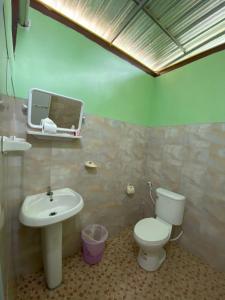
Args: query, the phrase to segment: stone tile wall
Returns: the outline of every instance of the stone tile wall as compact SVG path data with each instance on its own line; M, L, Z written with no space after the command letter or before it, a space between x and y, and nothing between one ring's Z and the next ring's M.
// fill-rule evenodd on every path
M100 223L106 225L111 237L123 228L129 225L133 225L144 216L153 216L153 208L149 199L146 181L151 180L155 187L161 186L183 194L187 197L183 228L184 234L181 240L182 245L195 254L202 257L218 269L225 270L224 257L225 243L223 243L225 206L224 188L225 184L225 155L224 151L225 135L225 124L212 124L166 127L146 128L104 118L88 116L82 131L83 139L71 142L39 140L30 136L26 138L32 145L32 149L23 154L16 154L8 155L10 182L9 194L10 198L12 218L14 256L17 275L33 272L42 267L40 229L33 229L20 225L18 219L19 209L23 200L27 195L44 192L49 184L54 189L65 187L69 187L77 191L83 196L85 204L83 211L75 217L63 223L63 248L64 256L73 254L80 246L80 230L88 223ZM20 137L26 137L26 116L22 112L22 101L14 102L8 98L8 107L12 118L4 120L4 126L0 128L3 133L5 127L10 128L10 134L14 134ZM96 171L86 170L84 165L85 160L94 160L99 166ZM133 183L136 188L136 194L132 197L126 196L125 190L127 183Z
M6 203L4 196L4 176L3 172L4 166L3 156L0 152L0 245L5 245L0 247L0 299L3 299L3 295L5 294L6 288L6 281L7 279L5 275L6 273L6 262L5 258L7 249L6 244L7 244L6 226L5 217L6 211L5 207Z
M215 124L207 124L167 127L148 128L147 138L148 142L145 176L153 181L155 187L160 186L185 195L187 199L183 225L184 234L181 240L182 245L193 253L205 259L210 264L220 270L225 271L225 231L225 123L219 123Z
M97 223L105 225L109 231L110 236L117 234L123 228L129 225L133 225L144 216L144 203L147 196L147 187L143 180L144 160L146 153L146 147L145 134L146 128L103 118L88 116L82 130L83 139L74 141L62 141L40 140L31 136L26 136L26 117L22 112L22 101L13 102L9 99L9 105L14 107L16 121L13 134L27 139L32 145L32 149L22 154L10 154L8 158L10 164L8 172L11 174L10 189L12 208L13 243L16 272L19 275L36 271L42 267L41 254L41 244L40 229L26 227L20 224L18 220L19 210L24 198L28 195L45 192L49 185L54 189L69 187L80 193L84 200L84 208L80 214L63 223L63 256L71 255L80 248L80 231L86 224ZM134 196L130 197L126 195L125 190L128 183L135 184L136 192ZM92 160L98 164L97 170L87 170L84 165L86 160Z
M13 256L12 241L13 243L12 234L12 221L11 223L12 215L11 216L12 210L10 198L10 191L8 188L10 178L9 169L10 159L0 151L0 282L0 298L2 299L4 293L4 299L11 300L15 298L16 292L16 281L15 270L12 258ZM0 104L0 135L9 135L13 132L14 124L12 120L14 115L13 108L4 97L0 97L1 100L5 101L4 105Z

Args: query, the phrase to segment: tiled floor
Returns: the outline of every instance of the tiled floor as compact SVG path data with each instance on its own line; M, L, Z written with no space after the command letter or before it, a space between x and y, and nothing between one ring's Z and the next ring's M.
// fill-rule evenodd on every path
M159 300L171 300L175 299L182 300L201 300L205 299L216 300L221 300L225 299L225 273L220 273L215 271L199 259L186 252L175 243L169 243L167 246L167 259L159 270L151 273L143 270L139 267L136 261L137 253L138 249L133 240L131 230L126 230L108 243L106 249L103 261L99 265L89 266L83 262L81 255L68 258L64 261L64 282L60 287L50 292L46 287L42 273L37 273L21 279L18 285L18 296L17 300L44 300L48 299L61 300L77 300L81 299L94 300L121 300L119 299L134 300L150 299Z

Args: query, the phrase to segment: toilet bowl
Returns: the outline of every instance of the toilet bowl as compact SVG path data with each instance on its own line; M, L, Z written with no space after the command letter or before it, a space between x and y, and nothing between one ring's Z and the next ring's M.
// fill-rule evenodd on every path
M166 258L166 252L163 247L169 240L171 235L172 229L172 225L180 225L182 222L184 209L185 197L181 195L171 192L161 188L158 188L156 191L158 197L156 201L156 218L145 218L141 220L135 225L134 230L134 238L140 248L137 260L140 266L144 269L148 271L153 271L157 270Z
M159 268L166 256L166 253L163 247L167 242L170 238L172 226L166 223L159 219L151 218L145 218L140 221L135 225L134 230L134 238L138 244L140 248L138 256L138 262L140 266L144 269L148 271L153 271Z

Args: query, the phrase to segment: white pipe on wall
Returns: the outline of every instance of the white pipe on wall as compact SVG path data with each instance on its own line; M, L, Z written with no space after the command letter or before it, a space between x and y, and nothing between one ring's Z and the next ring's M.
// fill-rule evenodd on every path
M29 27L30 23L29 18L29 12L30 0L20 0L19 5L19 22L21 26L25 27Z

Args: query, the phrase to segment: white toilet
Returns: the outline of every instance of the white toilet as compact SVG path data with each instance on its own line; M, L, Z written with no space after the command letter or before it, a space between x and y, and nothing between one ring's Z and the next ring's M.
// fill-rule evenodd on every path
M146 218L141 220L135 225L134 230L134 238L138 244L140 248L138 256L138 262L140 266L144 269L148 271L154 271L158 269L165 259L166 255L166 251L162 247L169 241L173 225L181 225L182 223L184 210L185 200L184 196L167 190L159 187L156 191L157 197L155 205L155 210L156 218Z

